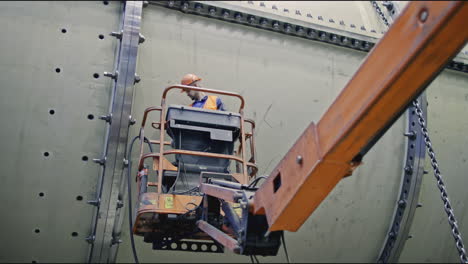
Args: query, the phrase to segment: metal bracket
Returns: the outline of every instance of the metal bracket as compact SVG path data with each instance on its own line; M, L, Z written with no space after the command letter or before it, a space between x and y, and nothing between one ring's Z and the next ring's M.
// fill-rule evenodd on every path
M107 159L105 156L104 158L98 159L93 159L93 163L94 162L102 166L104 166L106 162L106 158Z
M103 120L110 124L111 124L112 120L112 113L111 113L107 115L103 115L98 118L102 120Z
M136 119L134 119L130 114L129 119L129 123L130 125L134 125L136 123Z
M88 242L89 244L93 244L94 242L96 237L94 236L96 235L91 235L87 237L86 236L85 241Z
M100 198L96 200L91 200L87 201L87 205L88 204L98 207L100 204Z
M115 73L107 72L102 73L105 75L103 76L110 77L112 79L117 80L119 74L118 71L115 71Z
M119 237L113 237L112 240L112 245L119 244L123 242Z
M134 84L139 83L141 81L141 77L139 75L135 74L134 80Z
M406 136L411 140L415 140L416 138L416 132L412 130L412 131L405 133L404 132L404 136Z
M140 32L139 35L139 44L140 44L144 43L145 39L145 38Z
M111 32L109 35L114 37L120 40L122 39L123 31L122 29L120 32Z

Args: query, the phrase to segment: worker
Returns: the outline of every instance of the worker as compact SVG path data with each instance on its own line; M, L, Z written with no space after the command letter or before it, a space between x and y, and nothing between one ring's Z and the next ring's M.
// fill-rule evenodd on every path
M186 90L184 89L180 92L186 92L188 96L194 102L189 106L196 107L205 109L218 110L225 111L224 105L221 99L217 96L207 96L204 92L191 90ZM200 84L201 78L194 74L189 73L184 76L181 81L182 85L201 87Z

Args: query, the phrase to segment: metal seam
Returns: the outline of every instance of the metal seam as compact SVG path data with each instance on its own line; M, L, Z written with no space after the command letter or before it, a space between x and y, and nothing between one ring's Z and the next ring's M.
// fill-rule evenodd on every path
M258 16L254 14L214 6L191 1L149 1L150 4L182 12L182 13L220 20L241 25L275 32L291 36L325 43L354 50L368 52L375 46L376 42L347 36L317 28L309 27L275 19ZM464 73L468 73L468 64L453 60L446 65L446 68Z

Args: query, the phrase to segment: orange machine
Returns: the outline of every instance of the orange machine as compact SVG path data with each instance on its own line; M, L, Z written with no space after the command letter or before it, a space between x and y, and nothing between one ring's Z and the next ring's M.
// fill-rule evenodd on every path
M153 242L153 248L164 249L171 247L166 241L176 242L171 249L184 250L184 245L177 242L187 238L206 239L217 247L225 247L239 254L273 255L277 253L282 230L297 231L304 222L343 177L349 176L360 163L364 155L405 109L427 86L443 68L446 63L464 46L468 38L468 31L459 29L468 28L468 3L462 1L438 2L411 2L369 54L356 73L322 117L317 124L311 123L261 186L257 188L258 177L249 184L256 172L255 160L253 156L253 133L244 132L245 122L242 111L243 99L237 94L186 86L171 86L164 91L161 108L147 108L142 124L141 139L143 144L143 130L148 112L156 110L161 112L160 121L152 126L162 131L159 141L150 141L161 146L158 153L141 154L138 181L140 188L139 206L133 233L145 236L145 241ZM212 133L211 129L228 129L201 121L169 121L168 116L174 117L165 105L165 97L168 90L181 88L198 90L239 97L241 101L238 131L231 129L231 136L238 132L239 150L235 155L182 149L183 143L175 150L164 150L165 140L164 130L170 131L176 124L190 126L199 132ZM206 166L206 170L196 169L179 162L177 166L164 158L169 154L184 156L198 156L208 158L200 162L214 165L208 159L230 159L241 164L236 173L224 172L215 166ZM180 174L183 168L198 172L191 184L193 193L170 194L166 186L172 186L169 177ZM154 158L153 169L157 171L157 182L148 182L144 161L148 158ZM210 137L214 140L238 140L221 134ZM250 139L251 160L246 159L246 139ZM147 192L147 186L157 187L157 192ZM171 132L171 138L177 142L177 133ZM193 111L186 107L171 111Z
M133 230L134 234L144 236L145 241L153 243L153 248L163 250L180 250L214 252L222 252L225 246L237 253L246 254L258 253L266 255L275 255L279 246L279 232L264 239L267 226L265 216L246 216L250 213L245 203L251 198L245 197L241 191L236 199L219 199L204 195L205 183L223 183L227 190L233 186L244 186L243 190L252 194L256 188L247 185L256 175L254 135L255 123L251 120L245 119L243 114L244 104L243 97L235 93L175 84L165 89L162 96L161 107L150 107L145 110L140 131L140 156L137 179L139 198ZM194 90L234 97L240 99L240 107L238 112L217 111L177 105L166 105L167 92L174 89ZM159 122L152 122L151 126L159 132L159 140L149 140L150 145L159 145L159 151L144 154L145 125L148 115L154 111L159 111ZM197 227L196 223L211 223L223 238L219 236L214 238ZM241 246L234 246L239 235L252 242L245 243ZM259 231L250 232L248 237L245 231L249 225ZM145 165L146 160L152 160L152 167ZM167 135L171 138L172 142L166 141ZM154 192L148 189L155 188Z

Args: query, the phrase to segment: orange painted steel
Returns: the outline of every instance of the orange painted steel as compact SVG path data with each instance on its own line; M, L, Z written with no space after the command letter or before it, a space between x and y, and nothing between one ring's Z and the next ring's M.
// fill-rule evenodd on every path
M164 151L162 155L180 154L185 155L189 155L207 157L216 158L229 159L241 162L243 161L243 159L234 155L218 154L206 152L193 151L183 150L174 149L172 150ZM143 169L143 164L145 159L151 157L161 157L160 153L147 153L149 154L144 154L140 160L138 168L139 170ZM253 163L249 162L246 162L247 166L250 167L256 172L258 171L257 165Z
M144 135L144 129L148 115L150 112L157 111L162 112L162 108L160 107L149 107L145 109L141 125L140 130L140 143L141 141L140 148L140 153L139 158L141 161L142 155L143 157ZM163 142L165 143L165 141L157 141L159 142ZM160 144L164 146L165 144ZM140 171L140 168L139 169Z
M135 224L133 228L134 233L142 233L141 227L142 228L149 226L154 230L149 230L154 232L155 230L154 225L153 227L154 222L153 215L161 213L168 214L168 213L175 214L185 214L190 209L195 208L202 203L202 196L179 195L169 194L160 194L152 192L149 192L142 194L139 207L136 218ZM142 218L148 218L148 220L142 221ZM189 204L193 208L187 208Z
M159 152L155 153L143 154L143 144L140 145L140 153L138 169L143 169L143 163L146 158L153 157L158 157L173 154L180 154L200 156L235 160L244 166L241 174L236 174L235 179L243 184L248 183L250 176L257 174L258 169L254 162L254 144L253 135L255 124L251 119L244 120L244 109L245 101L243 97L236 93L199 87L182 85L174 85L166 88L163 92L160 107L150 107L145 109L140 130L140 142L143 142L144 138L144 128L149 113L153 111L160 111L160 118L159 122L151 122L152 127L161 131L159 140L150 140L150 144L159 144ZM164 151L164 146L166 145L170 145L170 142L164 140L165 136L165 128L167 124L166 115L167 110L166 103L166 99L168 92L173 89L192 90L229 96L236 97L240 100L239 114L240 112L240 146L245 146L247 138L244 125L245 122L251 124L251 131L249 138L251 146L251 162L248 162L246 156L245 147L242 147L242 152L240 156L228 155L195 151L179 150L172 150ZM164 168L164 159L158 159L157 164L158 175L162 175ZM162 194L162 177L158 177L157 192ZM247 168L251 168L251 172L249 175Z
M234 239L225 233L216 228L205 221L201 220L200 219L197 223L197 227L209 235L218 242L233 252L239 254L240 252L240 248L238 242Z
M468 38L468 3L460 1L436 2L415 1L408 4L405 9L383 37L368 55L358 70L316 125L312 122L299 138L255 194L253 203L256 213L266 213L270 231L283 230L296 231L305 221L345 175L349 175L361 160L352 161L395 121L412 101L418 96L465 44Z
M243 191L230 188L228 188L211 184L207 184L203 183L200 186L200 192L204 193L204 194L218 198L228 202L235 203L237 203L238 198L242 198L242 192Z
M150 143L153 144L160 144L159 140L150 140ZM170 141L166 141L165 140L164 145L171 145L171 142Z
M244 98L239 94L237 93L219 90L211 89L200 87L193 86L179 85L173 85L168 87L164 90L162 95L161 106L165 104L165 98L167 97L167 93L172 89L191 90L210 93L211 93L236 97L240 100L241 103L239 109L239 113L243 113L245 102Z

